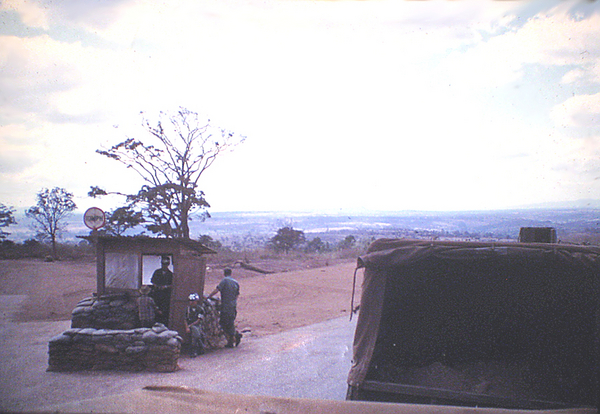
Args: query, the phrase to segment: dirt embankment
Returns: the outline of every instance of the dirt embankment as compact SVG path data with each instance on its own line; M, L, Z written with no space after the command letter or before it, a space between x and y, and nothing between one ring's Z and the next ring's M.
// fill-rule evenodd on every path
M315 323L345 315L349 315L353 273L355 265L353 260L323 267L313 267L316 263L293 262L285 265L287 272L264 274L234 266L234 277L241 283L241 295L239 299L237 324L240 329L249 328L254 336L261 336ZM38 260L0 260L0 295L28 295L15 317L15 322L50 320L68 320L72 310L78 301L91 295L96 289L96 266L94 261L74 262L61 261L48 263ZM212 291L222 276L222 266L209 267L204 291ZM279 270L281 263L260 262L256 265L263 269Z

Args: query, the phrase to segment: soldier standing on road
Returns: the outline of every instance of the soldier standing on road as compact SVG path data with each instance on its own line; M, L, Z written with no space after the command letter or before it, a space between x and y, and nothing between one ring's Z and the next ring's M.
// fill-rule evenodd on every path
M159 308L161 312L156 320L167 326L169 320L170 302L173 278L173 274L169 268L170 262L169 256L162 256L161 261L161 267L154 272L151 280L152 286L152 295L151 295Z
M224 271L224 277L213 292L207 297L210 298L219 292L221 297L220 324L228 341L226 347L231 348L238 346L241 340L242 334L235 330L235 321L237 314L237 299L240 291L238 282L231 277L232 271L227 267Z

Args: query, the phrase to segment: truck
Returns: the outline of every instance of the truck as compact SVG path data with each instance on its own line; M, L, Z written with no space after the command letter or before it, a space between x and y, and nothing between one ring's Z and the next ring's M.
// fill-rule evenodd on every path
M373 242L364 255L359 257L357 268L365 269L353 345L353 361L348 377L347 400L522 410L557 410L597 409L599 397L600 283L600 247L554 243L530 243L381 239Z

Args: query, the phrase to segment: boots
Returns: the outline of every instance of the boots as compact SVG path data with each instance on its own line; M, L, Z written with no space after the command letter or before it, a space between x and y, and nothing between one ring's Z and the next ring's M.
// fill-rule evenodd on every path
M236 331L234 335L231 337L228 335L226 335L228 343L224 346L227 348L231 348L236 347L240 344L241 339L243 335L240 332Z
M194 345L196 346L192 346L191 358L194 358L198 356L198 355L202 355L205 354L205 350L203 346L199 345Z

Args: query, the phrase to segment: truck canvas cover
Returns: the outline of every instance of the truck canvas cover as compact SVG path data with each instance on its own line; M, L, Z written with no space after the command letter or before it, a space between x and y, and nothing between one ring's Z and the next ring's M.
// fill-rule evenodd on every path
M350 399L492 407L534 409L597 406L598 392L598 301L600 269L600 249L596 247L555 244L454 242L381 239L374 242L365 255L358 258L358 267L365 269L359 315L353 345L354 359L348 378Z

